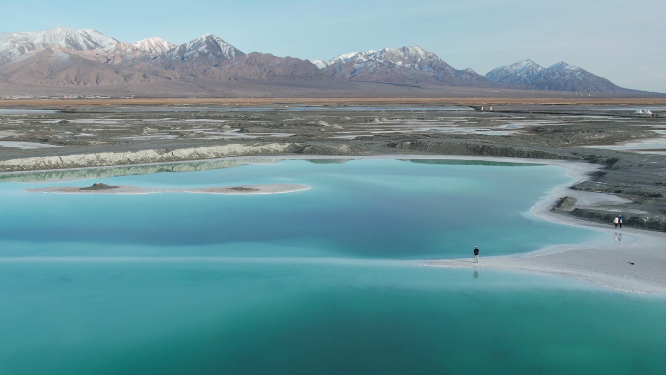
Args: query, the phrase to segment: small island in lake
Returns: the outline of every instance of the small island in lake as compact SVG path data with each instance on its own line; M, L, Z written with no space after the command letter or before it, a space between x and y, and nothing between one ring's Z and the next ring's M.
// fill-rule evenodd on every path
M48 187L29 189L25 190L29 192L55 193L64 194L120 194L124 195L145 194L173 192L236 195L250 195L287 193L301 191L310 189L310 187L300 184L269 184L238 186L224 187L212 187L192 189L167 189L133 186L114 186L101 183L96 183L88 187Z

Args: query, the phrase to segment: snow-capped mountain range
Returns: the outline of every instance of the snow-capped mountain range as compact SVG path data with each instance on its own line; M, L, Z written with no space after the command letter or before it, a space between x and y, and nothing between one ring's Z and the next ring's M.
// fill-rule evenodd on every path
M206 34L189 42L172 48L157 56L152 62L155 65L165 69L173 69L190 70L199 73L203 73L209 69L218 65L225 61L245 54L219 37L211 34Z
M512 84L523 85L530 86L533 82L533 78L537 76L544 68L528 59L508 66L499 67L486 74L486 78L495 82L506 82Z
M176 45L156 36L133 43L121 42L92 29L71 29L59 27L54 29L30 32L0 33L0 82L53 86L74 85L108 85L122 83L138 83L166 81L175 82L190 82L194 79L226 82L243 80L262 81L298 81L337 82L350 81L373 82L409 85L510 88L571 91L610 92L627 91L580 68L563 63L544 68L529 60L496 69L483 76L470 69L455 69L435 54L419 47L388 48L340 55L330 60L304 60L259 53L246 54L217 36L206 34L187 43Z
M386 48L377 51L373 50L364 52L343 54L327 61L319 60L312 61L316 66L329 76L347 80L383 82L406 84L442 84L456 86L485 87L496 86L480 75L470 69L458 70L449 65L435 54L416 46L396 49Z
M569 91L592 92L607 92L611 93L627 91L627 90L616 85L604 78L595 75L579 67L568 64L564 62L560 62L549 67L545 68L528 59L508 66L503 66L495 69L486 74L486 78L494 82L503 83L537 89L544 90Z
M38 50L49 47L54 48L62 48L74 51L85 51L105 48L114 44L118 43L118 40L104 35L97 31L92 29L81 29L75 30L62 27L58 27L53 29L40 31L8 33L0 33L0 64L2 64Z

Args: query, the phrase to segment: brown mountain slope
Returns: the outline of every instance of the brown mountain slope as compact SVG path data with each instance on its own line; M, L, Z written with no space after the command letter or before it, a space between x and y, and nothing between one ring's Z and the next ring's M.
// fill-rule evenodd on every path
M246 79L253 80L276 81L307 80L323 80L327 79L326 75L321 72L316 66L309 61L290 57L279 57L269 54L257 53L255 52L248 55L239 56L233 59L226 61L218 67L211 68L202 75L206 78L222 81L233 81Z
M16 61L0 68L0 79L9 82L38 85L52 85L61 86L73 85L80 86L111 85L127 83L141 83L156 82L164 79L134 69L106 64L94 61L66 52L55 52L51 49L46 49L27 58Z
M173 48L161 54L150 61L147 65L166 70L177 70L195 76L199 75L213 67L218 66L227 60L244 55L244 53L215 35L209 34L203 36L181 45Z

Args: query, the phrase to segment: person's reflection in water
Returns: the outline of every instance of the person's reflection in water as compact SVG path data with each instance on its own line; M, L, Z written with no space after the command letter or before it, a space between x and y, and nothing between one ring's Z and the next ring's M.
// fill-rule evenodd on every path
M622 234L620 233L615 233L614 236L614 241L617 242L621 242L622 240Z
M479 275L478 270L475 266L473 275L474 279L478 279Z

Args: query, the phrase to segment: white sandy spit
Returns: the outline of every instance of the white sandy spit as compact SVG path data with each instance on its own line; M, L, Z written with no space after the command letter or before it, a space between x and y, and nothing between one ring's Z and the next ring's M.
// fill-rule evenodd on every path
M116 186L112 188L102 189L87 190L80 187L50 187L27 189L24 191L33 192L68 194L117 194L126 195L147 194L171 192L234 195L258 195L287 193L301 191L310 189L310 187L299 184L264 184L262 185L248 185L229 187L213 187L193 189L161 189L145 187L129 186Z

